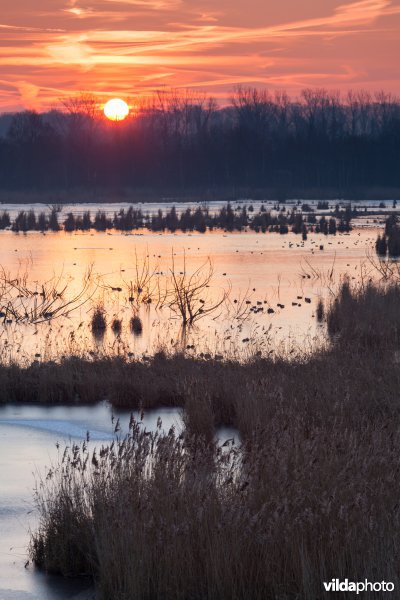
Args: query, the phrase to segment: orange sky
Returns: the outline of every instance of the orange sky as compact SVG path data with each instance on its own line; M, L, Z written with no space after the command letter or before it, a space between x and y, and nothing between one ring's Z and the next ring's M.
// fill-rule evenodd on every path
M346 90L352 88L384 89L400 94L400 0L360 0L353 2L342 0L34 0L0 0L0 112L28 108L43 110L57 103L59 98L81 91L93 92L103 99L114 95L133 100L135 96L163 87L189 87L208 92L220 98L227 98L234 85L240 83L261 87L286 88L293 96L303 87L314 86Z

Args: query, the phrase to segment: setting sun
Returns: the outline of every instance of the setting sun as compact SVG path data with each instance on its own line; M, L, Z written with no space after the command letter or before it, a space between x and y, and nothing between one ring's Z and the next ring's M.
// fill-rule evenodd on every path
M127 103L120 99L117 98L109 100L105 105L104 108L104 113L107 118L113 121L122 121L128 116L129 112L129 107Z

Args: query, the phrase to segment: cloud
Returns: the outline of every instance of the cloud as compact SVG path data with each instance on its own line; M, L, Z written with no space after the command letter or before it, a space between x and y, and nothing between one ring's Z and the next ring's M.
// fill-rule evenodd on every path
M183 0L103 0L104 2L122 4L133 7L140 7L147 8L153 10L172 10L178 8L183 4Z
M63 32L63 29L50 28L46 28L30 27L13 25L5 24L0 24L0 29L5 30L7 34L7 32L49 32L56 33Z
M22 104L28 108L34 107L37 103L37 98L40 92L40 87L31 83L27 81L16 81L14 83L19 93Z
M0 87L0 107L10 105L10 93L14 93L17 106L21 101L42 107L51 104L59 96L81 90L86 90L101 94L129 92L144 93L162 83L176 87L202 87L217 95L227 95L227 89L237 83L287 87L295 93L300 85L327 85L334 87L363 84L373 87L387 81L399 91L397 57L400 47L400 0L360 0L351 2L329 0L315 7L315 0L303 0L302 6L293 0L280 0L279 7L271 0L247 0L245 19L240 17L243 6L242 0L155 0L39 0L33 5L29 0L20 0L26 11L8 5L0 29L0 78L12 87ZM292 18L282 19L284 5ZM380 76L379 65L384 65L386 75Z

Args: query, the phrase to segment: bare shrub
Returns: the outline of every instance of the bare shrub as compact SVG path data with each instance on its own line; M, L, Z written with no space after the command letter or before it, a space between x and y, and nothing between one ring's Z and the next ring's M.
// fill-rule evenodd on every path
M0 272L0 310L8 316L18 322L35 324L70 315L74 311L86 304L93 296L96 286L93 279L93 270L90 266L84 275L81 287L77 292L70 294L69 289L71 281L64 278L62 273L54 276L41 284L30 281L28 271L20 273L13 277L3 269Z
M148 253L140 258L135 251L134 278L130 281L125 283L128 293L128 301L132 304L138 306L141 304L148 304L152 303L154 298L159 294L159 280L156 266L152 266L150 260Z
M174 313L180 317L183 326L192 325L206 316L213 314L223 305L226 300L230 290L224 290L219 299L215 300L211 298L208 292L214 273L213 265L209 259L191 274L187 272L186 257L184 254L183 263L183 270L178 272L175 263L174 255L172 253L171 284L171 288L169 306Z

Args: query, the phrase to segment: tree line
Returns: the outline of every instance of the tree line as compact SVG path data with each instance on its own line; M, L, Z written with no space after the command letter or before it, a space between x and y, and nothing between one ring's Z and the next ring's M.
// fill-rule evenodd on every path
M64 101L58 109L45 113L26 111L0 117L0 189L27 190L128 188L137 189L212 190L222 186L231 188L272 189L279 200L294 190L333 188L344 191L370 186L400 188L400 99L384 92L373 94L364 91L350 92L345 96L322 89L305 89L297 99L292 99L284 92L271 93L267 90L239 87L234 91L229 105L221 107L210 97L192 92L163 91L156 94L132 112L132 116L123 122L113 123L104 120L95 98L85 95Z

